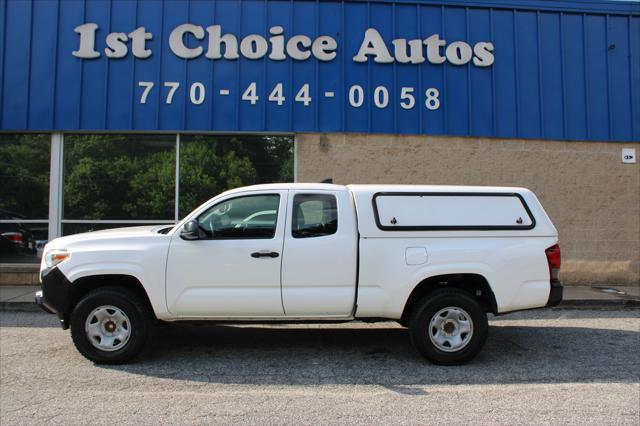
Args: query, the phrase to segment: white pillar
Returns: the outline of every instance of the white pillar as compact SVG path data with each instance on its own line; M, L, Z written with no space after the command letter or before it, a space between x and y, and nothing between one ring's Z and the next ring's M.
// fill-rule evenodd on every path
M176 137L175 162L175 216L174 218L176 224L179 220L179 207L180 173L180 134L177 134Z
M61 223L63 203L63 137L62 133L52 133L51 138L50 186L49 191L49 223L48 236L50 241L62 235Z

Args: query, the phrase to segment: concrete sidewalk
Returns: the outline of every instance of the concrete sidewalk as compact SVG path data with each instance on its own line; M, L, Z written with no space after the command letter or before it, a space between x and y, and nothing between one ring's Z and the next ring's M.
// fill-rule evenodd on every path
M640 287L636 286L634 287L622 286L618 287L592 286L569 286L564 289L563 301L557 308L616 308L627 307L640 308ZM40 290L40 286L21 286L0 286L0 309L15 310L40 310L34 303L34 293Z

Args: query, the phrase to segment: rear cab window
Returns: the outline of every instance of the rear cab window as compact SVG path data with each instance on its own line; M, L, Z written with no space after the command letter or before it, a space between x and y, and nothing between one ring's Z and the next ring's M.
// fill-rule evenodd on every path
M296 194L293 201L292 224L292 234L293 238L311 238L331 235L336 233L338 228L337 205L336 197L334 195L320 194Z

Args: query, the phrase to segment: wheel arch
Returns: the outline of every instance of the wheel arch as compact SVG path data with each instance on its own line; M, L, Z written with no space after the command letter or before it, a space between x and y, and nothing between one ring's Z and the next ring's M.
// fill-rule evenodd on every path
M150 312L155 316L155 312L146 289L138 278L132 275L122 274L101 274L85 276L77 279L72 283L67 306L68 308L65 316L69 316L79 301L88 293L102 287L119 288L125 289L132 292L140 297L145 303Z
M495 295L488 281L483 275L476 273L458 273L454 274L446 274L436 275L425 278L416 285L411 292L405 303L401 317L400 322L403 326L407 326L412 312L417 303L431 292L444 288L456 288L465 291L478 300L485 312L490 312L497 315L498 310Z

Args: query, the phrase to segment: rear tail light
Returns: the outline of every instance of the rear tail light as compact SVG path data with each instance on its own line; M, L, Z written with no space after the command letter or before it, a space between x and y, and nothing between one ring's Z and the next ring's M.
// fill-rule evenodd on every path
M545 252L547 259L549 268L550 276L550 281L559 281L559 275L561 264L561 251L560 246L557 244L546 249Z
M23 244L24 242L24 238L22 234L21 233L13 232L6 232L8 233L4 233L1 235L16 244Z

